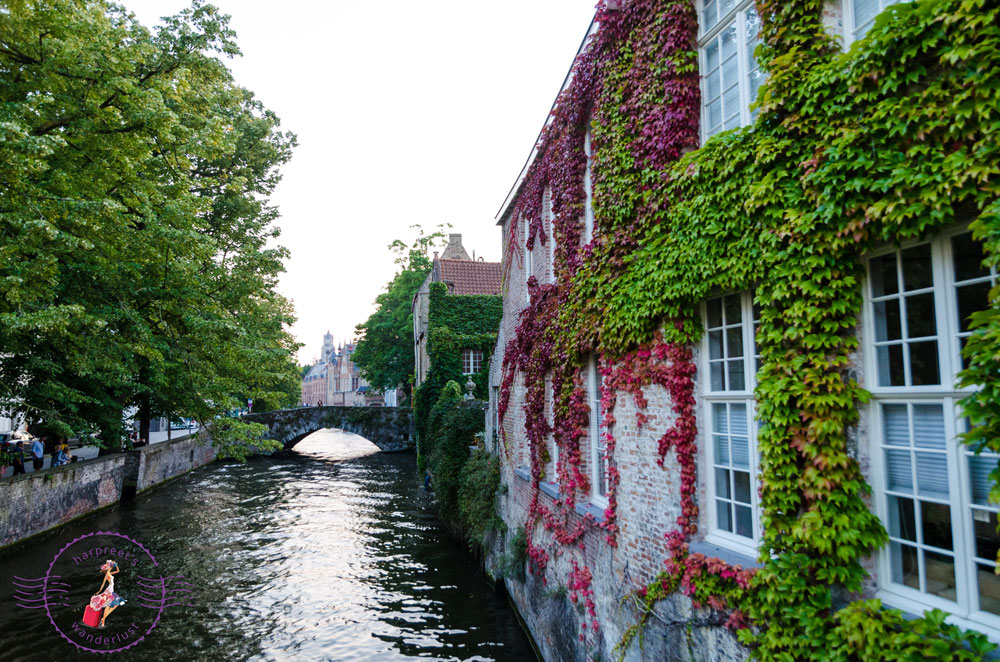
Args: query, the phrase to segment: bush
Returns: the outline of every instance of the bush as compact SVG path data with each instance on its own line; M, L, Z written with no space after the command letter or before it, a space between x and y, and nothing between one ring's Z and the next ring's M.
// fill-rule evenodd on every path
M506 531L506 525L497 512L496 497L500 487L500 467L498 458L481 450L473 452L465 464L460 477L457 497L459 511L464 529L471 542L476 542L485 548L485 536L492 531Z
M514 579L521 582L525 581L525 567L527 559L527 541L526 530L523 526L518 528L511 542L510 552L502 556L499 562L499 570L504 577Z

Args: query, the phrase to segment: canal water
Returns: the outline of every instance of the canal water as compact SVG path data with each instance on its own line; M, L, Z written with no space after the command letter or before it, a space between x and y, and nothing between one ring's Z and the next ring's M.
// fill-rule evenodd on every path
M510 606L489 589L466 550L449 536L435 517L432 497L418 486L414 454L381 454L365 439L348 433L326 430L312 434L289 454L239 463L217 463L195 471L124 504L77 522L0 556L0 659L7 661L100 659L104 656L79 650L56 630L74 635L90 595L97 592L101 571L89 567L84 590L63 570L63 579L54 579L49 567L65 567L67 555L57 556L67 544L75 555L93 537L74 544L74 539L102 530L130 537L150 551L165 585L184 599L171 600L162 611L143 607L144 583L158 572L146 561L135 569L123 562L114 590L129 600L108 617L106 631L122 633L126 623L136 622L146 638L104 660L408 660L534 661L535 655ZM65 586L65 593L39 599L36 588L48 572L48 587ZM26 609L48 600L50 609Z

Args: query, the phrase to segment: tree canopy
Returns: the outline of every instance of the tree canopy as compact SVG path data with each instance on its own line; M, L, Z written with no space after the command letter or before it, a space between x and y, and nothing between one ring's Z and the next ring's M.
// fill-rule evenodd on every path
M219 57L239 54L227 16L200 0L150 31L118 4L99 0L13 0L0 15L0 237L0 406L68 432L95 431L112 444L121 432L122 412L135 406L147 421L150 413L170 413L206 420L235 406L238 398L283 401L299 371L293 359L296 346L286 328L293 319L291 304L274 290L288 252L275 244L277 210L267 201L295 144L294 134L278 131L279 119L234 80Z
M414 369L413 319L411 309L413 298L431 269L432 262L427 253L445 237L446 226L441 226L433 233L425 235L421 227L416 225L417 236L409 246L398 238L387 247L393 252L399 271L375 301L377 309L366 321L355 328L359 339L352 358L359 367L364 378L376 389L386 390L409 386Z

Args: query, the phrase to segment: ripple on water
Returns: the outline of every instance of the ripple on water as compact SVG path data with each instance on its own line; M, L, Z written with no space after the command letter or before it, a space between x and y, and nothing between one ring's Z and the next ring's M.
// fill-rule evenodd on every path
M94 530L119 530L149 545L163 566L195 585L195 607L167 614L148 641L114 658L122 660L339 660L407 660L523 661L536 659L512 612L486 588L460 544L452 541L434 517L432 497L418 487L413 455L378 455L367 440L341 432L321 431L301 442L292 453L238 463L216 463L138 497L135 501L73 523L51 536L0 557L2 575L38 576L40 560L48 560L67 539ZM51 661L83 659L32 612L0 609L0 644L4 662L43 659ZM11 605L9 579L3 578L0 599ZM125 575L118 580L124 593L129 580Z

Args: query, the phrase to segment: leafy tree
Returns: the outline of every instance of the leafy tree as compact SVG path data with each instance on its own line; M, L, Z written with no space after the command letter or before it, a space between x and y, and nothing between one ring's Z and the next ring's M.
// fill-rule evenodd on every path
M352 358L359 367L364 378L376 389L387 390L399 387L408 387L412 380L414 363L412 300L431 269L432 262L428 252L443 239L448 226L443 225L427 236L419 225L414 225L418 235L410 246L397 238L388 247L396 256L394 262L400 270L376 299L377 310L364 322L356 327L359 340Z
M287 251L273 245L277 212L266 200L279 179L277 168L289 159L295 136L277 131L278 119L235 82L217 56L239 54L226 16L199 1L150 32L121 6L102 0L14 0L0 16L0 190L0 400L5 409L26 413L30 420L100 433L105 446L115 446L121 435L122 411L136 406L146 437L151 416L167 412L205 421L234 406L239 397L280 397L295 366L292 357L296 347L286 329L292 318L291 305L274 290Z

